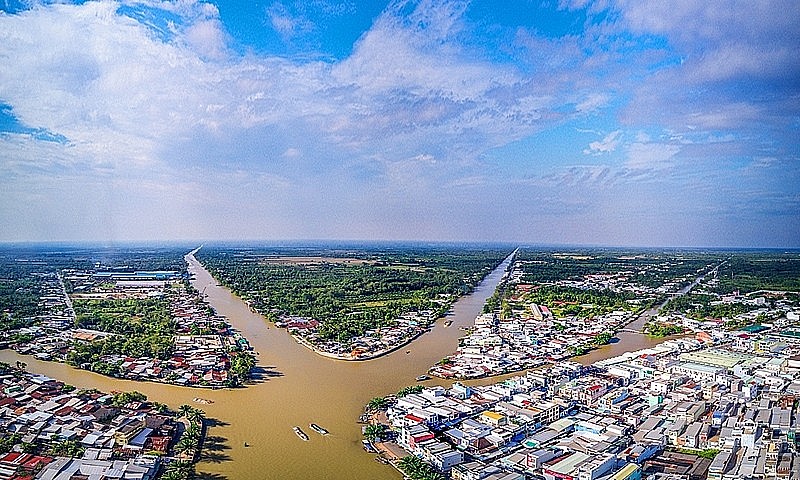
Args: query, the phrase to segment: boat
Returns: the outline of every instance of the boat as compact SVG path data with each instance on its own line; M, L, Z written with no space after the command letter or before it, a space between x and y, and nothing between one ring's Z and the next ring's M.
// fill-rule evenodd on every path
M246 442L244 442L244 447L249 447L249 444Z
M424 381L429 379L431 378L427 375L425 375L424 374L416 377L416 381L419 382Z
M453 322L453 321L449 319L444 322L444 327L449 327Z
M198 397L196 397L192 399L195 403L206 404L211 404L215 402L212 400L202 398Z
M308 441L309 439L308 435L298 426L293 426L293 430L298 437L305 441Z
M362 440L362 444L364 448L364 450L370 453L376 453L376 451L372 444L367 440Z
M323 436L328 435L329 433L326 429L314 423L310 423L309 425L311 429Z

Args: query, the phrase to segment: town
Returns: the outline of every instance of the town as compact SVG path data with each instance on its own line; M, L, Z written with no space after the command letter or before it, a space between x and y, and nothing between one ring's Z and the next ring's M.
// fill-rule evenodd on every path
M25 365L0 364L0 428L5 433L0 440L0 478L14 480L38 478L50 480L72 478L110 478L126 480L149 480L158 477L165 479L184 479L188 477L199 454L203 425L204 412L187 405L182 406L178 412L171 412L167 406L147 401L145 396L137 392L106 393L93 390L81 390L43 375L31 374L24 371Z
M533 284L525 283L526 269L535 269L539 264L516 260L508 270L494 297L490 299L485 312L477 317L468 335L461 339L458 351L430 369L429 374L443 378L468 379L499 375L536 367L584 354L609 342L617 332L637 320L639 326L649 321L661 323L657 310L647 310L658 302L686 293L698 274L701 279L705 272L713 271L715 265L699 265L698 271L686 273L657 286L648 286L647 282L637 283L632 279L653 275L648 270L667 271L677 263L640 266L638 272L628 266L612 274L589 274L578 280L571 278ZM542 302L551 302L549 307Z
M800 473L800 304L795 293L777 290L719 294L718 262L711 262L655 288L630 284L635 272L600 275L592 274L550 283L526 283L525 264L515 263L492 299L462 342L458 352L431 368L430 373L445 378L471 379L526 369L525 373L489 385L413 386L387 397L376 397L367 407L365 433L367 445L411 478L471 480L577 479L584 480L656 480L799 479ZM635 319L639 328L669 332L658 344L585 364L566 359L606 344L595 340L598 335L629 329ZM578 304L557 300L549 307L540 303L544 296L531 294L548 288L576 288L599 294L636 293L623 301L633 307L619 310L618 305ZM592 309L588 319L579 313ZM715 317L712 312L732 315Z
M77 367L120 378L207 388L238 387L246 381L255 362L248 341L206 303L201 293L195 291L182 271L139 271L128 268L110 268L98 264L94 270L65 269L38 274L43 292L39 300L40 313L31 318L29 325L3 332L4 343L20 353L31 355L38 359L65 362Z

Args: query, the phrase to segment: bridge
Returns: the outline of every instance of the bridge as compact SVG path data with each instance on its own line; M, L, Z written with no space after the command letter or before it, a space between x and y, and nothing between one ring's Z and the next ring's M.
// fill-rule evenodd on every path
M622 328L617 331L618 333L621 332L636 334L644 334L641 331L628 328Z

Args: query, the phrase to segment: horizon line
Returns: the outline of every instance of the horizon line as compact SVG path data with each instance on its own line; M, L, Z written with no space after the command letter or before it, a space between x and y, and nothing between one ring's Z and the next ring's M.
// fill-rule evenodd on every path
M736 246L714 245L639 245L572 243L545 243L505 240L441 240L419 239L323 239L319 238L313 239L294 238L288 239L153 239L109 240L105 239L91 240L22 240L10 241L0 240L0 248L26 246L85 246L106 248L140 246L218 246L222 245L241 246L315 246L329 244L385 244L407 244L460 245L513 246L519 248L607 249L619 250L626 249L655 250L659 249L674 250L720 250L733 251L756 250L777 250L800 251L800 246Z

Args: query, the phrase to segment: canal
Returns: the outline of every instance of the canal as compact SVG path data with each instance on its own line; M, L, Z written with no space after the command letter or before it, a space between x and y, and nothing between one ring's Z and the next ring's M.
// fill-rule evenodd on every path
M447 318L453 322L447 327L441 318L432 330L398 351L370 361L350 362L321 357L296 342L285 330L274 327L214 279L192 256L187 256L194 286L205 294L209 303L247 337L258 355L256 383L244 389L207 390L114 379L75 369L63 364L39 361L8 350L0 351L0 361L13 363L18 360L26 362L30 371L45 374L81 388L97 388L103 390L139 390L152 400L165 403L175 408L184 403L203 409L214 424L208 431L209 439L203 461L197 466L202 478L217 479L398 479L402 476L391 467L378 463L362 449L360 427L356 422L366 403L373 397L397 392L401 388L415 383L415 378L443 357L455 351L459 338L465 334L458 327L470 326L501 279L510 261L510 257L484 279L473 293L458 300ZM312 421L330 430L330 436L321 437L307 427ZM301 426L311 438L308 442L301 441L291 429L296 425ZM214 402L205 406L192 402L197 396ZM450 384L434 379L424 384ZM485 379L480 383L490 383L497 380Z

